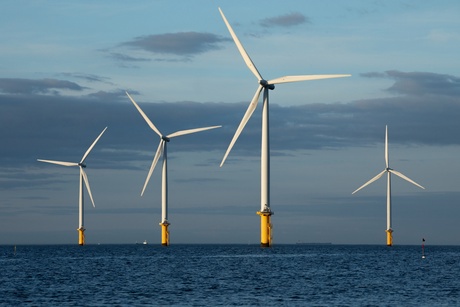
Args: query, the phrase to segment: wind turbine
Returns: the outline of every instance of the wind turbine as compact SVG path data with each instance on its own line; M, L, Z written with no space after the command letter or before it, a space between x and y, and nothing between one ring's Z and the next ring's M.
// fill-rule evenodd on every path
M127 95L136 108L147 123L154 132L157 133L160 138L160 142L149 171L143 188L141 194L142 197L155 167L161 155L163 156L162 179L162 219L159 224L162 230L162 246L169 246L169 234L168 227L170 224L168 220L168 191L167 168L167 144L171 138L184 135L203 131L222 127L220 126L215 126L200 128L178 131L166 136L161 133L146 115L129 94L130 93L126 92Z
M49 160L37 159L37 161L66 166L78 166L80 170L79 193L79 228L77 229L79 233L79 245L85 245L85 239L84 230L85 232L84 223L84 204L83 181L84 181L93 206L95 206L90 187L87 175L84 169L86 166L85 161L91 151L106 130L107 128L106 126L103 131L99 135L84 154L80 162L68 162Z
M393 246L393 239L392 234L393 232L391 224L391 174L396 175L405 180L425 190L425 188L409 178L401 173L397 171L390 168L389 165L388 137L388 129L386 125L385 138L385 161L386 165L385 169L363 185L356 190L352 194L357 192L366 186L377 180L382 177L387 172L387 227L386 231L387 235L387 246Z
M286 76L274 79L268 81L263 78L247 53L227 20L222 10L219 8L220 13L243 59L250 70L258 80L258 86L246 112L243 117L232 139L220 165L222 167L226 159L235 143L257 106L260 95L263 89L262 129L261 152L261 209L257 213L261 218L261 246L266 247L271 246L272 239L270 217L273 213L270 207L270 174L269 139L269 90L273 90L276 84L304 81L333 78L346 77L351 76L347 74L333 75L306 75Z

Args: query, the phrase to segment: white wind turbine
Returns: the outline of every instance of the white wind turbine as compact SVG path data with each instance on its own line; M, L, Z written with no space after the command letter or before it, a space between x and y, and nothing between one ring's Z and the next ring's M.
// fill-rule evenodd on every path
M257 213L261 218L261 246L271 246L271 228L270 217L273 213L270 208L269 190L270 186L269 135L269 90L275 89L275 84L304 81L333 78L346 77L351 76L348 74L324 75L304 75L286 76L274 79L268 81L262 78L262 77L231 27L221 9L219 8L220 13L243 59L248 67L258 80L258 87L249 106L240 123L232 139L220 165L222 166L235 143L257 106L260 95L263 89L262 129L261 152L261 209Z
M84 203L83 180L85 184L92 203L94 208L95 206L90 187L87 175L84 169L86 166L85 161L91 151L106 130L107 128L106 126L103 131L99 135L84 154L80 162L68 162L49 160L37 159L37 161L66 166L78 166L80 170L79 191L79 228L77 229L79 233L79 245L85 245L85 239L84 230L85 232L84 223Z
M127 91L126 94L150 127L160 138L160 142L149 171L143 188L141 194L142 197L155 167L161 155L163 156L162 179L162 220L159 224L162 229L162 245L166 246L169 245L169 234L168 227L170 224L168 221L168 191L167 168L167 144L171 138L188 134L204 131L221 127L222 126L215 126L200 128L178 131L166 136L161 133L146 115L129 94Z
M386 125L385 138L385 160L386 166L384 170L374 177L367 182L352 193L353 194L357 192L366 186L377 180L382 177L387 172L387 230L386 228L387 236L387 245L392 247L393 241L392 234L393 232L391 222L391 174L396 175L405 180L425 190L425 188L409 178L401 173L390 168L389 165L388 137L388 129Z

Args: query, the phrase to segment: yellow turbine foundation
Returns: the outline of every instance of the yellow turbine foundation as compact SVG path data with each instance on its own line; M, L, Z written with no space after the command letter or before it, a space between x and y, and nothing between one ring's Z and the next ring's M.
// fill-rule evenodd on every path
M264 247L270 247L272 243L272 239L271 230L272 226L270 222L270 217L273 213L269 211L270 212L264 212L258 211L257 213L261 218L261 246Z
M169 244L169 235L168 226L171 224L167 223L160 223L159 225L161 226L162 234L162 245L164 246L168 246Z
M393 231L392 229L388 229L387 231L386 229L387 237L387 246L392 246L393 244L393 240L392 235Z
M84 233L85 229L84 228L80 228L76 230L79 232L79 245L84 245L85 243L85 237Z

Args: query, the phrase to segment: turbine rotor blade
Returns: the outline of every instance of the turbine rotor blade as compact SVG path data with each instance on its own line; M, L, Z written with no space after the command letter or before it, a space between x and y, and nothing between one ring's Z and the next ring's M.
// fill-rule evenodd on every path
M37 159L37 161L42 162L48 163L61 165L66 166L79 166L79 164L74 162L69 162L59 161L49 160Z
M245 126L255 110L257 106L261 91L263 89L262 85L259 85L251 102L239 125L227 150L220 165L220 167L222 167L224 163L234 144L238 138Z
M144 193L149 181L152 174L159 159L159 158L163 152L163 150L165 142L162 138L161 140L153 160L148 174L144 185L141 194L142 197Z
M385 156L386 168L389 168L389 159L388 142L388 129L386 125L385 138Z
M92 203L93 207L95 207L95 205L91 191L88 178L86 173L82 167L80 165L80 172L83 177L86 187Z
M336 78L347 77L352 76L349 74L338 74L334 75L306 75L286 76L274 79L268 81L268 84L277 84L294 82L305 81L316 80L325 79Z
M101 137L108 127L105 127L103 130L95 140L85 153L82 158L80 162L81 163L83 163L95 145Z
M175 132L167 136L169 138L171 138L188 134L190 134L202 131L218 128L223 127L219 125L220 126L214 126L199 128L184 130Z
M383 174L387 171L386 169L384 170L374 177L367 182L363 185L357 189L353 192L351 193L353 194L357 192L366 186L377 180L381 177L383 176Z
M147 116L138 105L134 100L129 94L130 93L126 92L127 95L131 101L137 109L141 115L153 131L154 130L161 138L162 136L162 135L158 129L156 127L150 120Z
M232 37L237 47L247 66L256 77L259 81L263 79L256 67L247 53L236 35L231 26L227 20L222 10L219 8L220 13Z
M409 182L423 189L425 189L424 187L417 183L401 173L397 171L390 169L389 172L390 172Z

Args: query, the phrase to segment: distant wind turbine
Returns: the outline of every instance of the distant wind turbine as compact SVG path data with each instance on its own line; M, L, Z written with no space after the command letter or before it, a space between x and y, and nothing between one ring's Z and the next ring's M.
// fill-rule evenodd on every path
M389 162L388 139L388 129L386 125L385 140L385 160L386 166L384 170L367 182L352 193L353 194L357 192L366 186L377 180L382 177L387 172L387 227L386 231L387 235L387 246L393 246L393 239L392 234L393 232L391 224L391 174L396 175L405 180L425 190L425 188L396 170L391 169L389 166Z
M271 245L272 238L271 229L270 217L273 213L270 207L270 185L269 134L269 90L275 89L275 84L304 81L344 77L350 76L349 74L331 75L308 75L286 76L274 79L268 81L264 80L254 64L237 37L221 9L219 8L220 13L243 59L248 67L258 80L258 87L249 106L240 123L232 139L220 165L222 167L226 159L239 136L255 110L257 106L260 95L263 89L262 129L261 154L261 209L257 213L261 218L261 246L267 247Z
M83 180L85 184L92 203L94 208L95 206L90 187L87 175L84 169L86 166L85 161L91 151L106 130L107 128L106 126L103 131L99 135L88 149L83 156L80 162L68 162L49 160L37 159L37 161L54 164L66 166L78 166L80 169L79 194L79 228L77 229L79 233L79 245L85 245L85 239L84 230L85 232L84 223L84 203Z
M162 219L159 224L162 230L162 245L167 246L169 245L169 234L168 227L170 224L168 220L168 191L167 168L167 144L171 138L184 135L203 131L222 127L220 126L215 126L200 128L178 131L166 136L162 134L150 120L129 94L127 91L126 94L150 127L160 138L160 142L148 174L143 188L141 194L142 197L155 167L161 155L163 155L162 182Z

